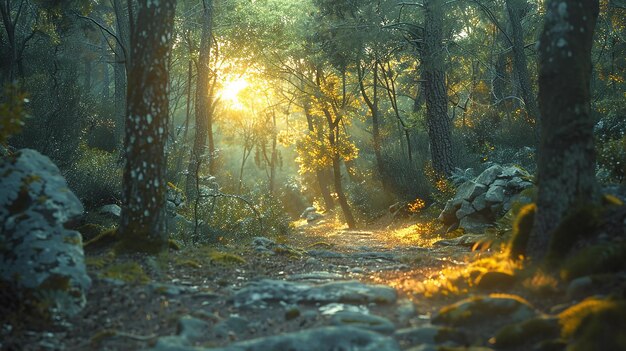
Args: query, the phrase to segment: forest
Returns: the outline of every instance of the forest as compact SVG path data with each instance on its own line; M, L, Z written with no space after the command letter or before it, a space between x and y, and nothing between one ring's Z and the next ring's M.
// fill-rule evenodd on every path
M0 0L0 350L300 351L523 351L626 351L626 0Z

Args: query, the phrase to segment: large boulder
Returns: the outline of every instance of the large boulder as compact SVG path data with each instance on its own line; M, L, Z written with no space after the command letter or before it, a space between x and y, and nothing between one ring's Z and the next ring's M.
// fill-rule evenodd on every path
M76 231L66 229L66 226L82 215L83 207L79 200L68 188L65 180L56 166L48 158L33 150L23 149L0 161L0 280L15 289L24 302L45 302L45 306L50 306L50 312L71 316L79 311L85 305L85 294L91 283L85 267L81 235Z
M458 187L454 198L448 201L438 219L451 228L461 227L467 231L476 232L482 232L505 214L511 208L511 204L519 198L521 192L533 185L530 174L518 166L503 166L495 164L489 167L474 179L467 180Z

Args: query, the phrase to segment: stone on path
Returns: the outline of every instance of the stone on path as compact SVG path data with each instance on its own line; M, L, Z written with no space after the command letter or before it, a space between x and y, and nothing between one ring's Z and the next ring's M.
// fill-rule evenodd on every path
M494 294L487 296L477 296L462 300L454 304L444 307L432 318L432 322L436 324L442 324L452 326L475 326L482 323L493 323L500 320L500 325L507 323L509 324L520 322L540 315L530 304L521 298L514 295Z
M384 334L391 334L395 329L395 325L389 320L383 317L378 316L365 313L349 311L340 311L342 312L335 313L332 318L332 324L339 326L351 326L373 331Z
M397 295L395 289L382 285L370 285L361 283L357 281L341 281L328 283L319 285L315 285L277 280L264 279L259 281L251 282L235 293L233 300L236 307L247 306L262 305L266 302L277 301L283 301L289 303L294 303L303 302L314 303L318 302L325 303L339 302L348 303L392 303L396 301Z
M181 345L167 345L163 343L159 343L151 350L156 351L271 351L275 350L304 351L336 351L340 350L361 351L399 351L400 347L394 339L374 332L347 326L341 326L337 327L331 326L280 335L266 337L239 342L220 348L194 348Z

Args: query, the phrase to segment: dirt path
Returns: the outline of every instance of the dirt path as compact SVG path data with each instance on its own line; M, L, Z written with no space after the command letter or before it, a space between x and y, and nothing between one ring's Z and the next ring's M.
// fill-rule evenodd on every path
M278 340L301 344L301 339L311 337L297 332L316 333L314 339L327 341L332 349L336 330L324 327L349 328L357 326L360 332L369 333L356 341L373 338L369 344L391 345L396 343L391 336L396 330L427 324L431 313L438 307L427 301L419 301L414 293L419 287L420 282L436 275L445 266L460 264L469 253L467 247L431 247L433 239L424 238L428 226L402 225L394 227L374 226L369 230L349 230L337 227L336 223L322 221L313 225L299 223L294 234L277 242L259 238L242 250L241 244L217 251L205 248L173 252L166 258L127 257L125 262L113 261L110 253L102 252L89 258L91 275L95 277L86 308L67 325L49 330L24 330L14 343L26 350L133 350L149 348L156 350L181 350L192 346L206 348L225 347L243 340L264 341L267 336L294 337L292 341ZM249 350L261 350L270 346L262 344ZM380 346L393 351L393 346ZM300 346L296 350L310 350Z

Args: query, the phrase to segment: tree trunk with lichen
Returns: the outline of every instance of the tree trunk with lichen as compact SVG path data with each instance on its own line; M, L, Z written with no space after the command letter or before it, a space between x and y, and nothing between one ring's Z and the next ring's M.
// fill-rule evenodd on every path
M137 3L137 18L131 34L131 62L129 67L124 154L125 162L123 173L123 203L119 231L121 239L120 248L133 251L156 253L166 248L168 238L165 222L166 180L165 176L166 166L165 146L167 135L169 103L168 98L168 60L173 32L173 23L176 0L161 0L158 4L144 0Z
M546 256L552 235L565 217L585 207L598 202L598 188L595 177L595 158L593 138L593 121L590 104L591 52L594 30L599 10L598 0L553 0L548 2L545 23L540 42L539 102L542 124L538 163L538 186L537 211L528 249L528 255L538 261Z

